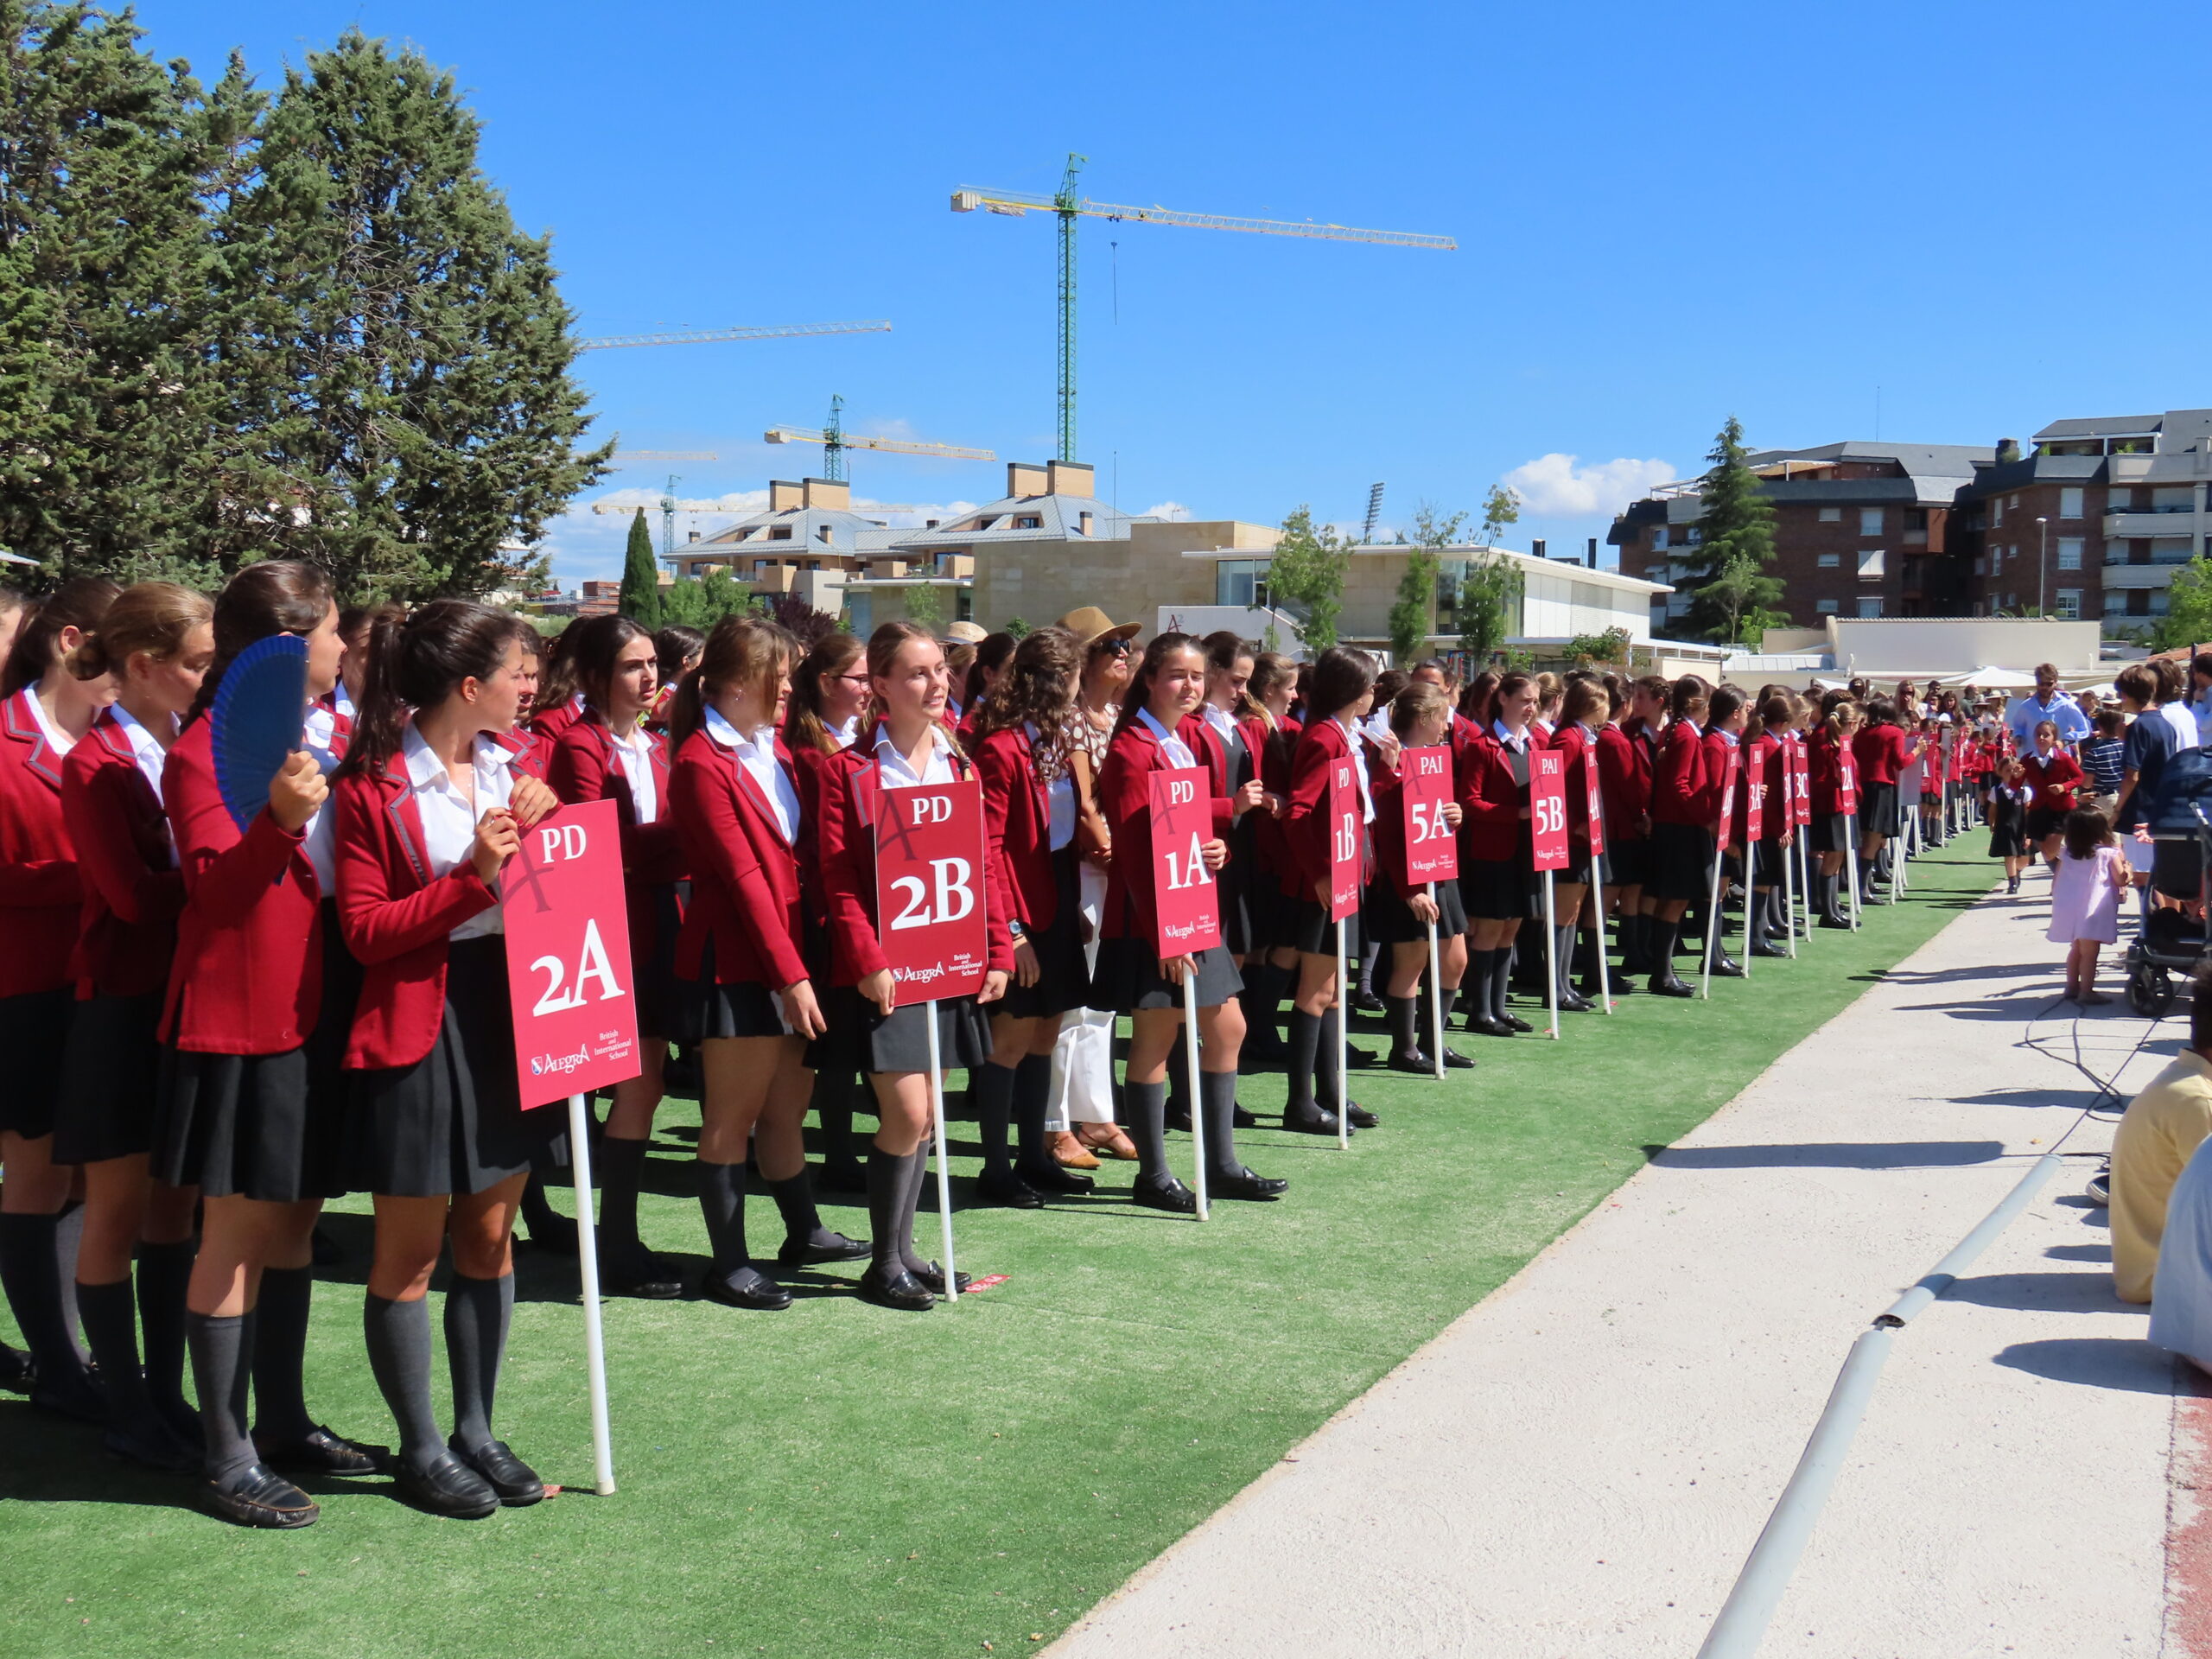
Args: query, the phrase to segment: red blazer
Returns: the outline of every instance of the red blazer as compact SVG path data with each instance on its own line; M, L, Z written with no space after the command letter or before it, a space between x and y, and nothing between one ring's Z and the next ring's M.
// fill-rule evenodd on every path
M176 918L184 903L184 885L170 847L167 817L153 787L137 765L128 734L110 711L103 711L85 740L74 747L65 762L61 804L85 887L80 928L69 966L80 997L147 995L164 990L175 944Z
M0 998L56 989L69 983L71 955L78 935L81 887L77 859L64 818L61 797L65 757L54 752L29 702L35 693L28 686L0 705Z
M874 842L878 768L872 746L857 745L828 759L821 779L823 811L816 824L832 953L832 983L849 987L889 966L881 948L877 914L876 876ZM993 970L1012 971L1012 943L1005 926L1007 906L987 855L982 876L987 927L987 966ZM973 777L974 766L955 748L950 758L956 778ZM1116 867L1121 863L1121 849L1116 845Z
M1546 747L1566 757L1566 769L1563 779L1569 837L1587 842L1590 833L1588 803L1590 795L1584 778L1585 752L1595 747L1592 741L1586 737L1580 722L1563 722L1555 731ZM1602 794L1603 783L1601 772L1600 790Z
M1910 761L1912 748L1903 731L1895 725L1863 727L1853 738L1853 751L1865 785L1898 783L1901 770Z
M1316 721L1303 729L1294 753L1285 821L1287 843L1297 870L1299 897L1310 897L1332 870L1330 827L1326 807L1332 763L1352 755L1351 744L1339 721L1332 717Z
M2031 749L2019 757L2025 772L2024 782L2035 791L2034 805L2062 813L2071 810L2076 804L2076 789L2085 783L2085 775L2076 760L2063 749L2055 749L2047 762L2035 750Z
M508 732L492 734L493 739L512 755L511 771L518 774L532 776L544 780L552 746L528 727L518 727Z
M783 741L791 757L801 803L803 824L819 827L824 817L823 783L836 755L810 746L789 747L791 728L787 723ZM819 835L811 832L803 834L799 850L803 899L810 919L818 925L827 922L828 910L822 884Z
M612 798L617 807L625 874L626 903L633 967L642 976L656 955L661 926L653 892L655 887L683 880L688 874L672 812L666 739L649 733L655 791L662 809L654 823L639 825L628 778L616 760L613 734L598 710L588 709L552 744L544 779L564 804Z
M811 976L800 944L805 935L801 866L798 849L785 838L758 782L735 756L702 728L683 741L672 769L669 807L693 881L677 946L676 971L688 981L699 979L704 946L713 943L715 979L721 983L755 983L778 991ZM804 801L790 753L778 739L775 756ZM797 839L805 842L811 823L802 815Z
M1378 757L1370 757L1370 786L1375 798L1376 816L1373 839L1379 868L1402 899L1409 899L1418 893L1427 893L1427 884L1409 882L1405 877L1406 860L1404 809L1400 797L1403 781L1402 775L1395 767L1385 767Z
M1652 784L1649 752L1646 746L1615 723L1599 728L1597 744L1600 786L1607 841L1634 841L1644 838L1644 820L1649 813Z
M427 844L404 758L396 753L378 773L357 772L340 779L333 792L339 918L346 944L363 966L364 978L344 1064L348 1069L380 1070L411 1065L431 1051L443 1017L449 931L498 903L498 894L482 881L467 859L442 876L430 877Z
M1454 779L1456 796L1463 811L1459 848L1463 859L1500 863L1515 860L1520 851L1522 813L1528 801L1528 787L1516 780L1508 752L1493 733L1478 728L1472 739L1459 753Z
M1050 927L1057 912L1057 892L1051 860L1049 789L1038 774L1031 742L1024 728L996 729L973 747L974 760L982 787L988 852L1010 917L1031 931Z
M162 1032L165 1040L186 1052L251 1055L281 1053L301 1046L315 1028L321 997L321 891L300 832L283 830L264 806L241 833L222 804L211 756L212 721L203 717L188 727L170 750L164 767L162 796L174 833L187 901L177 918L176 950L169 978Z
M1709 827L1718 823L1722 810L1722 798L1726 788L1730 749L1740 747L1740 741L1731 745L1726 735L1709 725L1701 736L1705 768L1703 785L1698 798L1701 823ZM1738 793L1741 792L1741 758L1738 761Z
M1274 814L1263 812L1255 831L1254 855L1262 870L1270 873L1281 894L1294 897L1298 890L1296 867L1282 819ZM1292 761L1302 728L1287 716L1280 727L1267 732L1262 742L1255 748L1263 786L1287 804L1289 792Z
M1213 791L1211 805L1215 835L1226 840L1236 823L1231 792L1236 781L1230 777L1227 747L1206 722L1202 714L1196 711L1178 727L1178 734L1182 736L1200 764L1208 769Z
M582 715L583 706L580 698L572 696L569 700L536 716L528 722L529 728L549 746L556 742Z
M1670 722L1654 772L1650 810L1653 822L1707 827L1717 812L1719 785L1716 782L1712 788L1713 809L1700 812L1707 791L1707 754L1700 734L1688 720Z
M1100 937L1108 938L1133 938L1153 945L1157 931L1148 777L1152 772L1174 769L1160 741L1141 721L1133 720L1111 741L1097 781L1098 806L1108 824L1114 849ZM1211 738L1195 713L1179 724L1176 731L1200 762L1219 775L1219 745L1198 741ZM1221 834L1227 800L1213 802L1216 834Z
M1807 737L1808 779L1812 812L1816 819L1840 814L1840 771L1839 760L1842 745L1825 724L1816 727Z

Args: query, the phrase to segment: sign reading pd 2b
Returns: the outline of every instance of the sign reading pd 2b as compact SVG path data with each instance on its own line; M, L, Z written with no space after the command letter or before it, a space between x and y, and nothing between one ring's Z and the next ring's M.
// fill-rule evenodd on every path
M980 785L972 779L947 785L878 789L874 819L879 932L900 1005L970 995L981 988L987 971L988 934L984 895L984 818Z
M521 849L501 873L501 903L521 1103L530 1109L639 1076L641 1062L617 809L611 799L563 807L521 836Z

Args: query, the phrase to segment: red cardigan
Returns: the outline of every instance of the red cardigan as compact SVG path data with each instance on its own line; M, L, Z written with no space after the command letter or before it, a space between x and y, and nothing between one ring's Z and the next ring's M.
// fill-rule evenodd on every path
M857 745L828 759L821 777L822 812L816 824L832 953L832 984L854 987L868 976L888 969L879 932L874 841L878 768L872 746ZM1005 925L1007 906L987 853L982 874L987 930L987 967L993 971L1012 971L1012 942ZM957 779L973 777L974 766L956 749L949 756Z
M1707 788L1707 757L1700 734L1688 721L1675 721L1668 728L1664 746L1655 767L1649 813L1654 822L1709 828L1717 810L1719 781L1711 781L1712 808L1703 810Z
M81 885L76 856L64 818L61 798L65 757L54 752L29 702L35 693L28 686L0 705L0 998L56 989L69 983L71 955L78 933Z
M805 934L799 853L785 837L757 781L735 757L702 728L683 742L672 769L669 805L693 880L677 947L676 969L685 980L698 980L705 945L713 941L715 979L721 983L755 983L779 991L810 976L800 944ZM804 804L789 753L778 739L775 756ZM801 816L798 839L805 842L810 823Z
M1025 729L1015 728L995 730L971 748L982 790L988 854L1010 916L1031 931L1050 927L1057 913L1057 892L1051 860L1049 789L1037 772L1033 747Z
M69 966L80 997L152 995L166 988L185 892L169 843L167 817L151 785L139 767L128 734L110 711L103 711L85 740L73 747L64 766L61 804L85 887L80 928Z
M264 805L241 833L222 802L212 761L210 720L200 718L184 729L165 762L162 795L174 832L185 893L162 1029L164 1039L182 1051L241 1055L279 1054L301 1046L315 1028L321 1000L321 891L300 832L281 829Z
M339 918L346 944L363 966L364 976L344 1065L349 1069L381 1070L412 1065L432 1050L443 1015L450 931L498 903L498 894L483 882L467 858L442 876L429 877L427 843L404 755L395 753L378 773L358 772L338 780L333 796Z

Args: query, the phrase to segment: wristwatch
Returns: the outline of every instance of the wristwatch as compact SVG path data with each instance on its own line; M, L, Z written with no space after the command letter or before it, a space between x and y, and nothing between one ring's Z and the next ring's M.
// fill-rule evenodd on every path
M1010 918L1006 925L1011 938L1017 943L1025 938L1025 931L1020 921Z

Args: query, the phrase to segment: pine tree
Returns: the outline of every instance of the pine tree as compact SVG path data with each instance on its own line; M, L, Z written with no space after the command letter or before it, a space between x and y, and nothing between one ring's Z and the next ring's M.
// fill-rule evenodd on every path
M1713 640L1736 643L1746 613L1755 609L1778 615L1772 608L1784 594L1782 582L1763 574L1775 556L1772 504L1760 493L1761 480L1748 467L1740 423L1732 414L1722 427L1707 457L1710 466L1700 480L1700 543L1683 550L1681 562L1701 580L1692 596L1692 617Z
M650 631L660 627L668 619L664 618L650 526L643 506L639 508L629 528L624 571L621 580L618 602L619 612Z
M254 296L254 346L276 373L248 427L260 466L249 498L260 549L316 559L329 567L350 597L467 594L542 578L544 562L524 551L575 493L603 474L611 445L579 454L587 394L569 373L576 350L544 238L524 236L476 164L479 129L449 77L410 48L396 53L353 29L289 73L264 123L258 175L224 217L221 230L232 280Z

